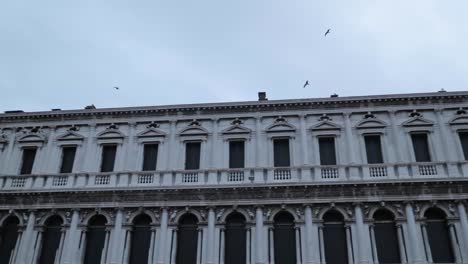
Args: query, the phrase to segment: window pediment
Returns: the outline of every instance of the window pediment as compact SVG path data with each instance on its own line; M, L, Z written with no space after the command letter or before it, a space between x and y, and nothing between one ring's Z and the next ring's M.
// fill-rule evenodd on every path
M268 127L267 126L266 132L269 133L288 132L295 132L296 130L296 128L292 125L287 122L279 122L273 124Z
M463 116L458 116L452 119L449 123L449 124L453 126L462 125L468 125L468 116L462 115Z
M84 136L81 135L77 133L72 131L69 131L57 137L57 140L60 141L80 141L84 140Z
M326 120L328 121L322 121L316 124L310 128L310 130L315 131L337 131L341 130L341 126L333 122Z
M165 137L166 135L166 133L158 129L154 128L150 128L142 132L137 135L137 138L154 138Z
M98 144L102 144L113 143L122 144L125 137L125 136L122 132L117 129L116 129L110 128L112 129L107 129L97 134L97 137L96 137Z
M45 138L43 135L37 134L27 134L20 137L19 136L18 143L43 143L45 142Z
M183 129L179 132L179 136L207 136L208 134L208 130L199 125L189 125L189 126Z
M434 125L434 122L431 121L420 116L416 116L402 123L402 126L405 127L430 127Z
M387 125L385 122L379 119L374 118L372 119L366 119L362 120L356 125L356 129L382 129L386 127Z
M224 129L221 133L224 135L230 135L235 134L233 135L242 134L249 134L251 133L251 129L248 128L240 125L234 125Z

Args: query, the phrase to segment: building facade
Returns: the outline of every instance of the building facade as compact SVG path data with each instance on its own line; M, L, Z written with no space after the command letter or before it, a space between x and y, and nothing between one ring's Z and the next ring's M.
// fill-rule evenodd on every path
M468 179L468 92L440 92L435 93L286 100L164 106L31 112L11 111L0 115L0 263L70 263L247 264L440 263L468 263L468 219L467 215Z

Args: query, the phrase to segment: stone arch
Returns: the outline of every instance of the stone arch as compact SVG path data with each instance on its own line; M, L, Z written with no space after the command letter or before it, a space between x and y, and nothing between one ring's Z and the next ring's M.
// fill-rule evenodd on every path
M154 212L144 209L143 210L139 210L132 212L126 220L127 224L129 224L133 223L134 219L139 216L139 215L144 214L150 217L152 226L153 225L158 224L160 223L158 218L155 216Z
M204 217L202 217L201 213L197 210L193 209L189 209L187 210L183 210L176 212L176 213L175 217L171 217L172 220L171 223L178 224L180 220L180 218L184 215L188 213L193 214L197 219L199 223L204 221Z
M62 225L69 224L65 215L64 212L48 212L44 214L37 223L39 225L44 226L47 221L52 217L56 216L60 217L62 221Z
M343 208L339 207L327 207L323 209L322 209L319 214L317 218L320 220L323 220L324 215L329 212L334 210L341 214L343 217L344 221L351 220L352 220L352 217L349 216ZM354 214L354 211L353 212Z
M107 225L112 224L114 224L113 219L109 213L104 211L94 211L82 219L81 223L85 225L88 225L89 222L94 216L99 215L103 215L106 219L106 223Z
M19 226L22 226L28 223L24 223L24 219L19 213L14 211L15 212L11 212L5 215L0 218L0 227L4 225L5 220L6 220L10 217L16 217L19 221Z
M404 211L404 210L402 211L403 215L397 211L397 210L392 207L387 205L382 205L384 206L374 206L370 208L368 215L368 219L373 219L373 217L376 211L381 210L387 210L391 212L394 215L395 219L395 220L405 218Z
M254 220L245 209L239 208L229 208L223 213L219 219L219 222L224 223L225 223L228 216L233 213L239 213L243 215L245 217L246 223L252 222Z
M425 204L421 209L418 216L419 216L420 219L424 219L425 217L426 211L432 208L435 208L440 210L445 214L445 218L448 219L452 214L446 207L439 204Z
M301 217L291 208L286 207L284 208L277 208L273 209L273 210L267 220L270 221L274 221L274 217L278 214L284 212L286 212L290 213L293 217L295 222L300 221L301 219Z

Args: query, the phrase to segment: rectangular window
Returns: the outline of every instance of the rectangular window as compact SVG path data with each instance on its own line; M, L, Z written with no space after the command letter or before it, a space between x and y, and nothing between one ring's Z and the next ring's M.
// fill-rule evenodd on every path
M413 134L411 135L415 157L416 162L430 162L431 160L430 156L429 149L427 134Z
M319 145L320 161L321 165L336 165L336 156L335 145L335 141L334 137L318 137Z
M37 150L37 148L24 148L23 151L22 160L22 164L20 174L31 174L35 158Z
M463 151L465 160L468 160L468 132L460 132L459 135Z
M380 135L366 135L364 136L366 151L368 164L376 164L383 163L383 158L381 144L381 140Z
M73 169L73 167L76 151L76 147L74 146L69 146L67 147L63 147L62 150L62 161L60 169L60 173L71 173Z
M143 171L152 171L156 170L157 161L158 149L158 144L146 144L144 145L143 162Z
M102 148L102 157L101 168L101 172L112 172L114 169L115 157L116 155L117 145L104 145Z
M244 141L230 141L229 144L229 168L244 168L245 151L244 150L245 146Z
M190 143L186 143L186 150L185 165L185 169L188 170L198 170L200 167L200 159L201 143L199 142L188 142Z
M273 140L274 150L274 166L277 167L289 167L290 165L290 158L289 143L289 139L275 139Z

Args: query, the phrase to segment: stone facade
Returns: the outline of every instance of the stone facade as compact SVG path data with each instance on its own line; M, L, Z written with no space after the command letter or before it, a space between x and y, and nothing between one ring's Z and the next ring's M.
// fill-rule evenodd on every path
M0 114L0 227L8 217L16 216L19 221L19 235L10 259L11 263L38 263L44 225L49 217L57 215L63 219L60 242L54 263L83 263L88 220L95 215L102 215L107 219L105 243L100 263L128 263L133 219L143 213L151 218L151 241L147 263L176 263L178 221L186 212L195 215L198 220L197 263L224 263L224 229L226 217L233 212L241 213L246 219L246 263L259 264L274 263L274 216L285 211L294 217L296 248L296 263L326 264L323 243L323 215L332 208L344 216L348 253L348 263L378 263L373 227L375 210L384 208L395 215L401 263L429 263L433 261L425 227L425 212L430 208L438 208L445 213L455 263L468 263L468 219L466 211L468 192L468 162L465 157L458 133L468 130L468 92L443 92L435 93L228 103L104 109L96 109ZM320 166L318 138L322 136L333 136L336 141L337 165ZM368 164L363 134L381 135L383 164ZM416 162L410 135L416 133L427 133L431 162ZM277 138L289 139L290 167L274 167L273 142ZM229 169L229 144L230 140L243 140L245 144L245 168ZM200 170L184 170L186 142L201 142ZM108 144L117 144L114 171L103 173L99 171L102 147ZM141 171L144 143L158 143L156 171ZM77 146L72 173L59 173L62 146ZM29 147L38 148L31 174L20 175L22 150Z

